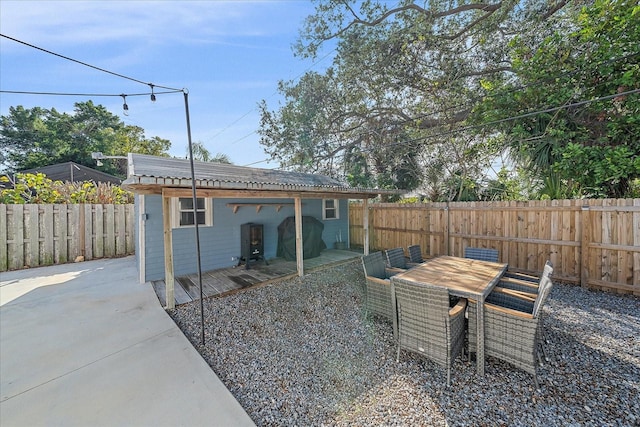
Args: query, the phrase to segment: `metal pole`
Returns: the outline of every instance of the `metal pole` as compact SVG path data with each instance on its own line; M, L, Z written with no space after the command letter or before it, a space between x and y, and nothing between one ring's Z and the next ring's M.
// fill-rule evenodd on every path
M190 120L188 98L188 89L183 89L185 105L186 119L188 139L189 154L192 185L192 193L194 212L194 218L197 259L198 283L200 294L200 307L201 329L201 341L204 346L205 343L204 315L203 312L203 291L202 282L201 259L199 231L197 213L197 200L196 181L194 168L194 164Z

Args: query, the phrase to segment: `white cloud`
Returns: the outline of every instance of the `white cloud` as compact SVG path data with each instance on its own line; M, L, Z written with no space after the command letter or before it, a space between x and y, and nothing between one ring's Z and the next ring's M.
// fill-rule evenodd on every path
M79 45L89 43L141 39L151 42L159 43L169 41L176 42L231 43L231 39L250 36L263 36L270 33L274 34L282 31L277 19L269 19L275 13L285 13L292 3L270 2L219 1L23 1L3 0L0 4L0 23L2 33L36 45L51 46ZM263 19L260 26L254 25L258 19ZM10 47L3 43L3 49Z

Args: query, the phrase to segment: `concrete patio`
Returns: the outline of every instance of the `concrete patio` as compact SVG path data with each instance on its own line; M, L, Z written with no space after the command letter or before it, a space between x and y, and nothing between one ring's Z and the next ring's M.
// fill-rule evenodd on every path
M0 419L3 426L63 425L67 426L134 425L138 426L189 425L250 426L254 423L160 305L151 284L138 284L135 257L126 257L52 266L2 273L0 285Z

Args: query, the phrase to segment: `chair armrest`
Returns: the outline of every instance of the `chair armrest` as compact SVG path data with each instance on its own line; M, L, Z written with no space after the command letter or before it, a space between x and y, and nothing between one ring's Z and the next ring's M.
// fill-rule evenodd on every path
M401 273L406 271L407 270L395 267L386 267L385 269L388 276L390 276Z
M490 310L508 315L525 319L534 319L533 314L526 313L516 310L500 306L488 303L484 304L485 309Z
M530 302L534 302L538 294L529 293L527 292L500 287L495 287L492 292L505 294L514 297L523 299Z
M522 285L532 287L538 288L538 285L539 279L536 279L536 283L531 283L533 282L523 279L515 278L507 276L503 276L500 280L500 282L511 283L518 285Z
M453 307L449 310L449 316L452 318L464 313L467 305L467 300L465 299L460 299L460 301Z
M539 290L539 287L537 283L527 282L529 281L515 279L511 278L505 278L503 277L497 285L496 287L506 288L532 294L537 294Z
M369 281L383 285L390 285L390 280L388 279L383 279L371 276L366 276L366 279Z
M511 272L507 271L504 275L504 277L505 277L532 282L536 283L540 280L538 276L522 273L515 272Z

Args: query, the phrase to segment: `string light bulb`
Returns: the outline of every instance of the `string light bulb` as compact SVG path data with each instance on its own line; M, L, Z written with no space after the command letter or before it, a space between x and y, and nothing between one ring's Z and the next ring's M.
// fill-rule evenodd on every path
M156 97L154 93L154 85L150 83L149 82L149 86L151 87L151 93L150 98L152 102L154 102L156 101Z
M126 116L128 116L128 106L126 102L126 95L124 94L119 95L122 96L123 100L123 114Z

